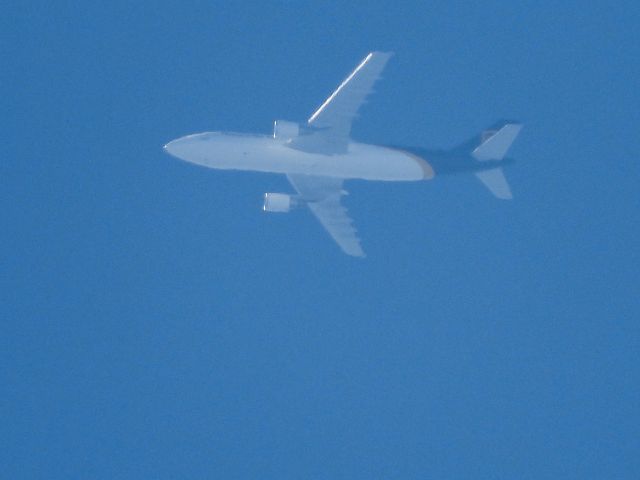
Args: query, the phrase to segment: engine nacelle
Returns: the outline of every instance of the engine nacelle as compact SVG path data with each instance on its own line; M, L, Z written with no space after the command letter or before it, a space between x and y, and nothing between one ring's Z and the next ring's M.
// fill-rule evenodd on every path
M286 194L278 193L265 193L264 197L264 201L263 210L266 212L287 212L297 204L296 199L290 195Z
M274 127L273 138L285 141L288 141L294 138L298 137L300 130L299 124L294 122L287 121L281 120L276 120L274 123Z

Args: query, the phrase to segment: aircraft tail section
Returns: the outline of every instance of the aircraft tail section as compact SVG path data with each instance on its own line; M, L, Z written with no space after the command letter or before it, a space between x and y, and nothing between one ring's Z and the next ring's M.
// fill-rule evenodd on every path
M503 121L496 124L481 133L479 142L477 138L468 142L460 147L465 149L476 160L480 162L491 161L499 161L503 159L523 126L515 122L509 122ZM502 168L496 167L475 172L476 177L483 183L494 196L500 199L512 199L512 194L509 185L504 175Z

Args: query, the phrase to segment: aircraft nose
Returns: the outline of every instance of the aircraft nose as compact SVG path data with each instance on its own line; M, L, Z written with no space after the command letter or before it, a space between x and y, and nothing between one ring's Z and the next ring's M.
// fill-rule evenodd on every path
M169 142L163 146L163 150L167 153L174 156L176 155L176 140L174 140Z
M191 135L189 136L181 137L173 140L164 145L163 150L172 156L185 161L190 161L197 152L198 150L194 151L193 139Z

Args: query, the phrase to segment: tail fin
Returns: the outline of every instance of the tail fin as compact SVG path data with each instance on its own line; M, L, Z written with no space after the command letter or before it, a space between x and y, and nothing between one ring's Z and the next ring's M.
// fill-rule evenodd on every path
M493 160L494 161L503 159L511 145L521 130L521 125L514 122L499 122L490 128L482 132L480 136L479 143L477 138L469 141L459 147L470 153L472 157L481 162ZM508 183L501 168L499 167L479 171L475 173L476 177L486 186L495 197L502 199L512 199L512 194Z

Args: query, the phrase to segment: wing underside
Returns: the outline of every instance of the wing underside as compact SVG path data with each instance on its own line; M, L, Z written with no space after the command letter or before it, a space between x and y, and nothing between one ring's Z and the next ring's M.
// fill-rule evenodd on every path
M348 215L347 209L341 203L341 196L345 193L342 189L343 180L338 178L323 177L304 175L291 175L286 175L292 185L300 195L301 199L306 203L311 211L334 240L345 253L352 256L364 257L365 255L352 220Z
M299 149L330 154L335 153L344 153L347 149L352 123L356 117L361 106L365 103L367 96L373 93L373 88L392 54L387 52L370 52L356 68L312 115L307 122L311 130L310 134L302 136L295 140L294 146Z
M347 152L352 122L357 116L359 110L373 90L374 85L378 79L392 54L384 52L370 52L308 120L308 131L293 140L291 147L301 150L329 155ZM359 257L365 256L355 229L346 209L341 203L343 179L337 178L289 174L288 179L299 194L301 199L309 208L329 234L346 254Z

